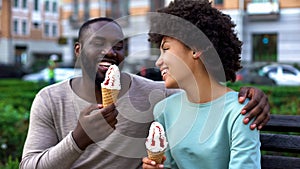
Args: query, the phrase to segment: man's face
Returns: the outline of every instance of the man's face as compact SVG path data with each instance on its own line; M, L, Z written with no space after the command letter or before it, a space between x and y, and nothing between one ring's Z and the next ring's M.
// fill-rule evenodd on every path
M95 79L96 85L100 85L100 83L104 81L106 71L108 70L109 66L113 64L118 65L124 60L124 37L121 28L113 22L104 21L100 21L95 23L90 24L89 28L84 32L81 43L81 51L80 55L82 64L83 72L83 77L86 73L91 79Z

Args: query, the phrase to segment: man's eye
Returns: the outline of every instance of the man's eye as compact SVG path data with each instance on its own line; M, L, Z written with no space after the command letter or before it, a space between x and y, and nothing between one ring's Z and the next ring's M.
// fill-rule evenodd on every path
M162 50L165 50L163 51L170 49L168 48L162 48Z
M102 42L95 42L94 45L97 46L104 46L106 44Z
M114 46L113 49L116 50L122 50L123 48L123 46Z

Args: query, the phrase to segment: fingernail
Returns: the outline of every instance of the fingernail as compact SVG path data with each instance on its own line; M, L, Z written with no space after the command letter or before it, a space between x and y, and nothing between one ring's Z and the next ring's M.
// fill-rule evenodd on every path
M256 127L256 124L252 124L251 127L253 129L257 128Z
M155 161L151 161L152 166L153 165L156 165L156 162Z
M160 164L159 167L160 168L164 168L164 165Z
M241 112L242 114L246 114L246 110L242 110Z
M262 126L260 126L259 125L258 130L261 130L262 128Z
M249 118L245 118L244 121L244 123L248 123L249 122Z
M100 109L104 107L103 106L102 104L98 104L98 108Z

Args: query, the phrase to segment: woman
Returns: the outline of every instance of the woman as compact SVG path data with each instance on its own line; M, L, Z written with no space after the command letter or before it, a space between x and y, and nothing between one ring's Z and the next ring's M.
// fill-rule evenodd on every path
M161 55L155 64L161 69L163 79L167 88L180 88L184 91L162 101L155 106L154 113L156 120L162 124L166 131L166 136L169 143L169 149L165 152L166 158L164 164L156 164L146 157L143 160L143 168L170 168L174 169L179 168L195 169L246 168L251 168L256 169L260 168L260 147L259 134L258 130L248 130L249 126L241 123L242 115L239 113L243 106L235 99L238 93L225 86L223 82L230 81L235 81L235 72L241 68L240 62L241 44L234 32L235 25L232 22L230 17L213 8L207 0L200 1L188 0L174 0L169 6L158 11L161 15L152 20L152 25L150 33L150 41L160 44Z

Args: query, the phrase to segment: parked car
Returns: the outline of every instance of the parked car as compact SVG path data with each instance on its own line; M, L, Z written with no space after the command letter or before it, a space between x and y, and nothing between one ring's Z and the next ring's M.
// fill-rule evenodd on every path
M77 76L81 74L81 69L75 68L55 68L55 78L56 82L71 78L72 77ZM49 80L48 73L48 68L45 68L40 71L39 72L30 74L24 75L22 79L26 81L37 81L35 82L42 81L47 81Z
M140 72L137 73L137 75L142 76L149 79L156 81L162 81L162 78L160 70L157 68L146 68L142 67L140 71Z
M244 83L254 84L263 85L275 85L275 81L265 75L261 74L260 72L260 68L258 67L252 67L248 66L243 68L237 72L236 77L236 81Z
M20 67L18 67L14 65L4 64L0 64L0 78L21 78L25 73L25 71Z
M276 85L283 85L292 86L296 86L300 85L300 71L296 68L290 65L284 64L274 64L272 65L267 65L262 68L262 72L267 76L275 81Z

